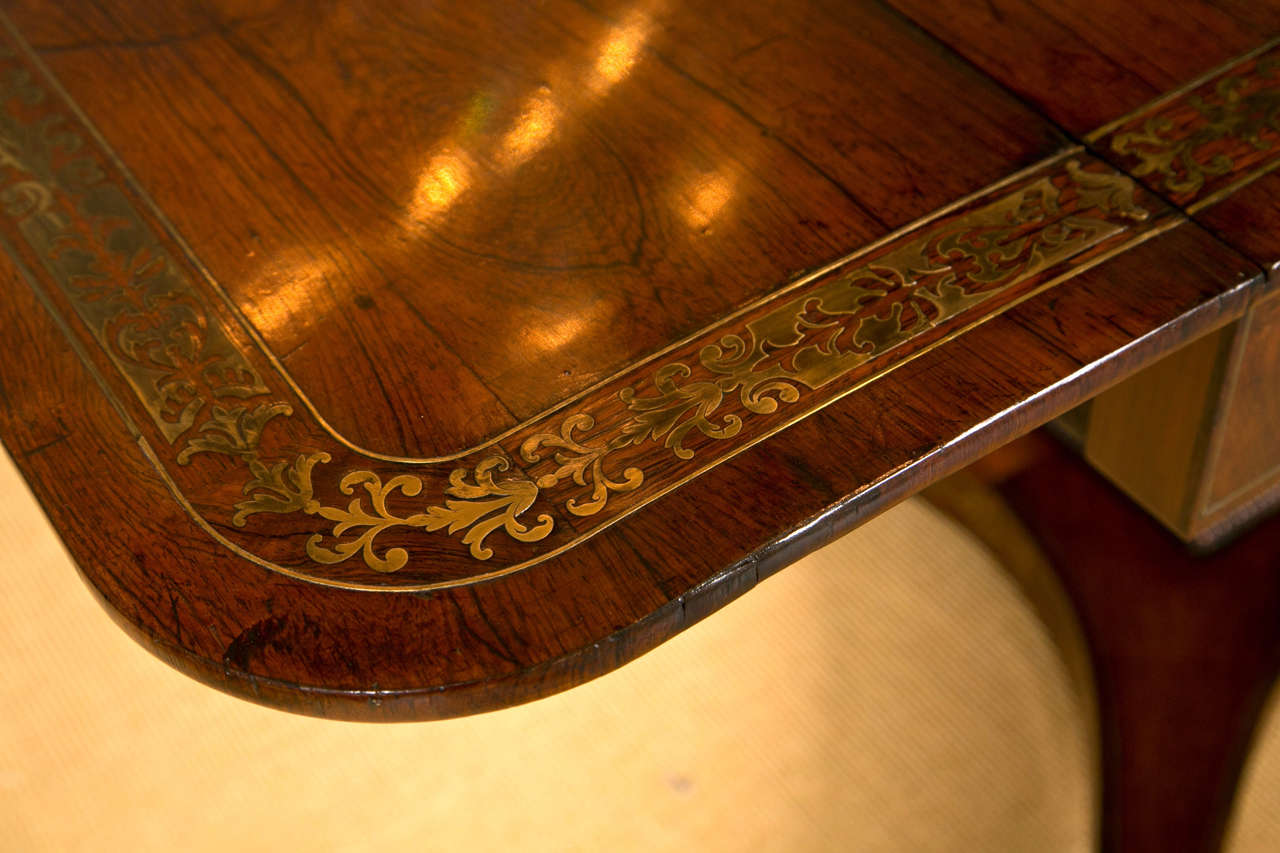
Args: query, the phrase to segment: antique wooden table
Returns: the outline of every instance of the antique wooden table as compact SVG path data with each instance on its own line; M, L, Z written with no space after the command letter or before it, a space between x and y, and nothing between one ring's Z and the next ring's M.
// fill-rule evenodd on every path
M0 434L103 603L125 629L172 665L223 690L304 713L365 720L422 719L481 711L547 695L623 664L752 587L758 580L929 483L1171 354L1151 371L1103 396L1076 423L1091 458L1187 540L1211 541L1270 507L1280 469L1280 384L1271 272L1280 255L1280 47L1280 4L1247 2L866 3L784 2L297 3L9 2L0 28L0 309L7 347L0 364Z

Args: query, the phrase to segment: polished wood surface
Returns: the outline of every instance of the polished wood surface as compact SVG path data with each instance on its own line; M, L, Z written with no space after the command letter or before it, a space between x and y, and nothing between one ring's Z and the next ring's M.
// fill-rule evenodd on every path
M1181 2L1173 6L1154 2L1112 3L1101 0L1070 0L1052 3L999 0L959 10L924 0L892 0L890 4L1074 136L1088 140L1103 155L1181 204L1192 204L1235 172L1234 164L1209 178L1210 188L1167 185L1162 170L1134 153L1144 148L1172 155L1171 168L1179 172L1181 152L1133 143L1114 149L1115 133L1098 131L1123 120L1130 130L1151 130L1158 138L1168 130L1145 127L1151 116L1167 115L1176 126L1203 120L1194 98L1211 113L1227 93L1214 91L1221 77L1193 87L1200 77L1222 66L1255 67L1255 61L1238 59L1265 48L1280 32L1280 7L1268 2ZM1198 213L1201 222L1268 270L1280 260L1280 237L1274 227L1280 178L1264 174ZM1277 102L1269 86L1236 119L1238 147L1210 137L1186 162L1208 164L1217 155L1234 159L1273 156ZM1143 105L1177 92L1171 102L1147 111ZM1277 72L1274 58L1262 70L1269 80ZM1200 127L1186 127L1191 139ZM1247 97L1249 87L1236 93Z
M883 4L675 4L632 7L279 3L266 12L119 3L63 7L10 2L2 57L6 265L0 314L15 356L0 362L0 433L94 588L126 629L176 666L225 690L308 713L362 719L415 719L475 712L540 697L624 663L860 521L1192 340L1240 318L1266 282L1263 270L1097 146L1090 149L911 20ZM1232 19L1238 35L1217 53L1188 47L1169 77L1192 77L1265 42L1258 21ZM1230 186L1260 187L1269 154L1241 158ZM1244 58L1249 86L1270 92L1266 68Z
M959 13L945 4L893 0L892 5L1120 169L1183 209L1270 274L1269 288L1275 285L1280 256L1277 162L1280 60L1275 38L1280 29L1280 11L1271 3L1180 3L1174 8L1145 2L1119 4L1086 0L1052 3L991 2ZM1183 537L1208 547L1224 540L1280 503L1275 466L1264 461L1273 453L1270 389L1277 384L1270 347L1276 331L1254 334L1270 313L1261 305L1246 321L1222 334L1218 350L1205 343L1198 365L1183 355L1183 371L1169 364L1109 395L1094 408L1088 451L1100 468ZM1243 402L1234 394L1239 376L1259 393ZM1232 478L1236 486L1227 492L1209 482L1216 477ZM1223 459L1242 470L1219 474Z
M1125 4L1100 0L997 0L980 4L933 3L928 0L889 0L889 4L1068 132L1081 138L1195 79L1211 69L1258 48L1280 32L1280 9L1268 2L1189 0L1172 5L1142 0Z
M447 3L277 3L259 12L202 3L8 4L9 17L99 129L334 428L359 446L388 455L440 456L475 446L788 281L1064 147L1055 128L883 7L822 3Z

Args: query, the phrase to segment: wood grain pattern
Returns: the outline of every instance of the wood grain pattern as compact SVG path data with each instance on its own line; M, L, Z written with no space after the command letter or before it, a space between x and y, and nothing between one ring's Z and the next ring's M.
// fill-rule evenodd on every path
M55 329L29 290L11 279L4 323L32 345L30 362L0 364L6 443L87 574L126 628L165 659L225 690L309 713L360 719L413 719L473 712L542 696L619 665L721 605L796 557L1026 428L1045 420L1187 338L1224 323L1242 309L1249 279L1216 282L1232 257L1195 230L1179 228L1022 304L715 469L580 546L502 582L419 595L373 595L294 582L227 555L175 503L81 363L58 343ZM133 506L147 507L147 513L120 513ZM1176 259L1168 271L1156 259Z
M361 447L389 455L436 456L475 446L780 285L1063 148L1060 133L954 57L876 5L762 2L737 6L553 2L516 6L497 0L468 4L280 2L252 14L228 4L161 2L98 7L40 2L7 4L8 14L96 124L335 429ZM441 385L452 388L453 406L430 403ZM914 56L912 74L899 74L901 56Z
M1202 505L1199 501L1225 380L1230 374L1229 364L1237 330L1232 326L1191 343L1091 401L1088 424L1082 436L1083 452L1089 461L1164 524L1189 541L1200 532Z
M1053 10L1034 4L994 4L961 16L942 6L928 7L906 0L895 4L930 31L1013 90L1022 94L1120 168L1140 179L1180 208L1192 211L1207 207L1275 168L1280 106L1280 13L1269 3L1230 6L1191 2L1158 16L1137 3L1121 7L1092 0L1077 0ZM1215 33L1216 38L1189 39L1192 28ZM1081 99L1073 93L1089 85L1095 97ZM1151 92L1152 78L1164 83ZM1015 27L1020 37L1005 41Z
M1280 165L1275 149L1280 138L1280 47L1274 40L1259 50L1227 65L1202 81L1188 84L1150 106L1088 134L1087 141L1182 209L1193 211L1206 207Z
M956 5L925 0L890 0L890 5L1075 136L1082 137L1137 110L1215 68L1259 48L1280 32L1280 8L1271 2L1186 0L1173 6L1149 0L1118 4L1105 0L1055 0L1051 2L996 0L981 4Z
M307 713L358 719L419 719L479 711L547 695L624 663L871 514L1192 339L1239 318L1263 279L1258 268L1114 168L1065 144L1061 132L882 5L750 5L737 15L709 6L624 10L565 3L505 15L482 6L309 8L287 1L256 17L192 6L63 8L10 3L9 15L56 77L16 42L5 62L6 236L13 262L4 272L0 318L17 355L0 363L0 434L96 589L126 628L165 659L220 688ZM133 183L70 107L59 80L136 173ZM471 131L453 124L479 89L485 118ZM385 458L456 451L471 442L489 445L451 460ZM366 454L338 438L360 415L351 439L389 453Z
M1280 259L1280 239L1274 226L1280 179L1267 171L1275 166L1275 40L1280 34L1280 6L1271 2L1181 2L1174 9L1153 1L1119 4L1096 0L1072 0L1062 3L993 2L962 10L918 0L891 0L896 9L1077 137L1092 140L1099 155L1146 181L1177 204L1198 208L1197 219L1260 265L1270 270ZM1116 152L1117 134L1129 134ZM1203 133L1211 124L1226 132ZM1213 190L1230 188L1221 198Z
M1034 4L991 4L966 16L908 1L894 4L948 44L1086 141L1099 155L1185 211L1270 273L1274 288L1280 247L1276 222L1280 182L1274 174L1280 150L1280 24L1273 4L1181 4L1166 14L1140 3L1120 7L1081 0L1050 9ZM1227 413L1224 394L1243 370L1253 386L1275 386L1274 364L1256 343L1247 357L1242 351L1245 335L1225 334L1226 348L1205 345L1204 360L1185 372L1167 364L1113 392L1095 406L1087 440L1091 460L1184 538L1209 546L1258 518L1280 495L1274 480L1267 477L1271 426L1265 393ZM1237 483L1252 482L1231 505L1209 499L1211 465L1220 451L1252 473L1234 475ZM1095 110L1114 96L1125 111L1092 130L1087 125L1101 118ZM1136 102L1145 84L1154 79L1165 80L1170 90L1142 106ZM1198 41L1185 37L1189 26L1215 35ZM1072 94L1086 85L1098 96L1084 100ZM1015 26L1021 31L1017 43L1004 43ZM1228 44L1240 52L1224 53Z
M419 590L492 579L526 567L577 543L698 474L945 340L1179 221L1167 207L1123 176L1073 150L991 187L729 316L580 396L457 459L429 466L424 459L377 465L333 441L246 337L181 258L180 248L161 237L87 128L77 128L70 109L22 58L19 44L1 73L16 82L0 98L9 109L3 124L11 160L3 196L13 199L8 244L46 299L84 323L83 348L104 354L99 367L114 400L195 520L230 550L282 574L353 588Z

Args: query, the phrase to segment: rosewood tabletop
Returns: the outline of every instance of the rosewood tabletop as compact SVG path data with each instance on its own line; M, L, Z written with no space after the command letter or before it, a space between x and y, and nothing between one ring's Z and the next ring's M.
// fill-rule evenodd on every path
M625 663L876 512L1198 338L1245 316L1280 256L1271 170L1280 160L1280 11L1265 4L1189 3L1080 28L1028 3L974 13L963 3L695 2L164 2L8 0L0 17L0 322L0 435L107 611L148 649L194 677L253 700L311 714L366 720L420 719L476 712L546 696Z

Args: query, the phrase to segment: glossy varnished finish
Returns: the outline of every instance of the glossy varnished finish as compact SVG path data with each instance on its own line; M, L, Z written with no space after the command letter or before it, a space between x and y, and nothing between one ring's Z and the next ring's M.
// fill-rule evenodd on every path
M334 428L359 446L391 455L439 456L474 446L787 281L1060 149L1061 136L1015 100L886 10L871 5L670 3L278 3L255 13L164 2L91 9L10 3L10 17L127 163ZM911 73L901 74L902 56L913 56Z
M1280 133L1280 14L1273 3L1143 3L1116 4L1078 0L1063 4L992 3L958 14L945 5L896 0L895 7L1088 144L1098 154L1195 217L1197 221L1269 272L1273 288L1280 259L1279 199ZM1273 455L1271 389L1280 383L1270 351L1277 327L1267 321L1274 313L1261 304L1241 325L1222 334L1219 348L1206 343L1199 363L1182 374L1168 364L1100 401L1089 439L1090 459L1184 538L1212 546L1257 518L1280 501L1280 476L1266 460ZM1236 467L1233 490L1212 484L1223 464ZM1244 399L1235 392L1241 381L1258 391Z
M47 346L31 364L0 366L7 399L30 400L5 418L6 441L87 573L124 624L164 657L212 683L262 700L314 713L367 719L418 718L476 711L543 695L615 666L718 607L790 560L1022 429L1038 423L1184 338L1229 319L1244 298L1239 286L1225 292L1212 281L1232 259L1196 232L1178 229L1030 301L737 457L580 546L501 582L412 596L349 592L286 579L236 558L209 540L172 499L80 362L57 341L53 325L28 291L15 287L5 323ZM1152 265L1158 257L1176 257L1184 276L1172 279ZM1129 282L1121 292L1112 286L1111 274Z
M1136 180L1080 146L897 13L877 4L608 7L550 3L516 13L473 6L280 6L248 16L182 8L61 9L13 4L5 77L7 252L0 316L16 355L0 362L0 433L96 590L125 627L163 657L218 687L306 713L361 719L418 719L478 711L539 697L619 666L871 514L1192 339L1239 318L1264 279L1259 268Z
M1135 174L1177 204L1196 208L1199 220L1265 268L1280 261L1280 240L1274 227L1278 181L1272 174L1259 174L1250 164L1275 158L1278 66L1273 41L1280 32L1280 7L1270 2L1184 2L1173 6L1152 0L1121 4L1097 0L1070 0L1064 3L993 2L962 9L917 0L892 0L891 5L1069 132L1092 143L1102 155ZM1206 136L1184 149L1160 143L1160 137L1196 141L1196 132L1222 116L1221 105L1230 98L1247 99L1252 93L1255 100L1242 106L1228 134ZM1190 183L1185 168L1198 162L1206 165L1224 157ZM1216 199L1214 192L1246 176L1254 181ZM1169 120L1169 126L1157 128L1146 125L1151 118ZM1217 91L1224 78L1238 78L1227 90Z
M1219 66L1260 47L1280 31L1280 9L1268 2L1189 0L1172 5L1150 0L1116 4L1107 0L995 0L981 4L932 3L927 0L890 0L889 4L1072 134L1082 137Z
M1090 267L1181 225L1183 219L1129 179L1075 149L1001 182L736 312L556 409L455 458L436 460L370 459L338 443L288 390L287 378L261 357L167 240L123 188L123 177L65 120L64 106L34 79L11 90L4 125L13 163L5 193L31 202L6 232L14 260L55 311L78 319L88 333L78 340L100 367L105 390L192 518L226 549L280 574L344 588L419 591L484 582L535 566L655 501L692 478L830 403ZM17 58L3 69L12 76L27 72ZM60 129L55 142L46 145L46 126Z

